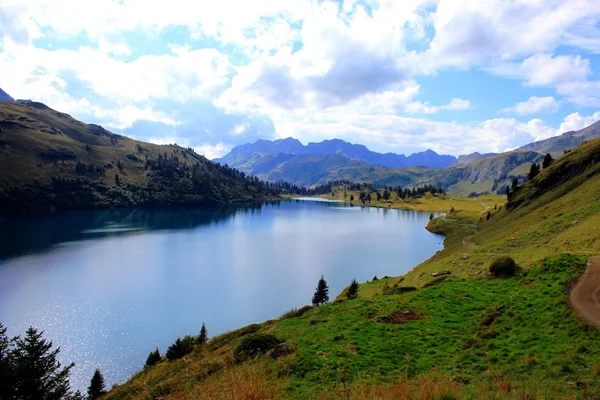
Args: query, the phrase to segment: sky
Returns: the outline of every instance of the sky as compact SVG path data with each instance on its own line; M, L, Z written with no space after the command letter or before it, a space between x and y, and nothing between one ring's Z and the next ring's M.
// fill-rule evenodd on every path
M177 143L212 158L223 156L235 146L261 139L296 138L305 143L337 138L365 145L375 151L407 154L428 149L455 156L475 152L499 152L584 127L600 119L600 0L380 0L305 1L301 0L194 0L0 0L0 87L14 98L37 100L85 122L100 124L112 131L159 144Z

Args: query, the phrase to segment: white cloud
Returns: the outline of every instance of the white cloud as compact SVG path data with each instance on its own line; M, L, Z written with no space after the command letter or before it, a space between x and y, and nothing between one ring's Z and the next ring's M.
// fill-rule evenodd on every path
M580 56L562 55L556 56L549 54L536 54L527 58L520 63L503 63L488 69L492 72L499 75L525 80L526 85L533 86L555 86L566 82L579 81L585 81L588 75L592 73L589 60L584 59Z
M233 135L240 135L246 132L250 127L250 123L248 122L245 123L237 125L232 129L230 133Z
M163 55L146 55L129 62L116 60L103 52L86 47L81 47L76 50L61 50L51 51L30 46L20 46L9 40L4 39L4 50L0 55L0 80L6 83L6 88L20 97L35 97L37 92L28 87L37 80L52 77L57 81L65 81L61 76L66 73L70 73L90 90L99 95L117 101L144 102L153 99L165 98L182 102L194 99L208 98L214 91L228 82L232 74L233 70L226 57L215 49L207 49L191 50L185 47L171 46L171 53Z
M231 147L221 143L214 144L216 145L206 144L194 147L194 150L199 154L203 155L207 158L212 160L213 159L222 157L231 151Z
M427 65L468 67L480 64L489 59L496 60L507 60L517 57L525 57L538 53L552 52L561 42L562 37L571 27L576 26L583 20L599 16L600 4L594 1L580 0L565 1L559 0L489 1L447 0L438 2L437 8L432 17L435 34L428 50L424 55L424 61Z
M263 116L271 120L279 136L301 136L317 140L339 136L366 143L380 144L382 148L407 146L430 147L443 152L500 151L528 138L548 137L556 132L537 118L525 123L506 117L474 123L438 122L400 116L404 113L429 115L445 110L471 110L470 101L456 97L446 105L432 105L421 91L418 78L450 67L486 69L498 75L523 80L527 87L552 87L568 101L582 106L600 105L600 82L587 80L592 74L591 62L583 56L557 54L566 45L594 52L597 47L600 3L593 0L526 0L512 1L422 0L342 1L282 1L278 0L198 2L183 0L99 0L91 2L76 0L2 0L0 23L0 83L13 96L36 98L59 110L106 120L109 127L131 127L136 120L150 120L173 126L185 122L163 110L164 104L187 106L200 101L210 101L222 110L242 115ZM166 54L137 55L135 44L127 41L129 31L147 38L156 38L173 27L180 28L192 38L188 45L173 45ZM241 140L250 128L239 118L219 132L228 139L214 138L212 143L187 143L215 155L226 147L222 141ZM519 116L559 107L555 97L531 97L511 107ZM33 45L34 38L56 39L58 50L39 49ZM86 46L60 48L61 39L86 38Z
M572 82L566 82L558 86L557 92L567 97L569 101L575 104L587 107L600 107L600 81L576 81Z
M585 117L582 116L577 112L567 115L558 130L561 133L572 131L576 131L584 128L600 120L600 111L596 111L593 115Z
M500 110L503 112L516 113L520 115L527 115L537 113L541 111L557 111L559 107L558 103L554 97L550 96L542 97L532 96L526 101L517 103L511 107Z
M433 114L443 110L463 111L471 108L471 105L469 101L458 98L453 98L449 104L440 106L432 106L427 102L413 102L409 104L405 107L405 112L412 114Z

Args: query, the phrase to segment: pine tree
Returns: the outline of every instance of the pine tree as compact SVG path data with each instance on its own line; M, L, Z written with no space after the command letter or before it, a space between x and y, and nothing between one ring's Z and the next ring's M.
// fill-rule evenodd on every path
M208 340L208 336L206 327L204 321L201 328L200 334L198 338L198 342L199 344L203 344L207 342Z
M486 220L489 220L491 218L491 214L488 210L488 212L486 216Z
M516 177L515 179L513 179L511 186L511 190L513 194L517 191L518 187L518 181Z
M357 279L353 279L350 285L346 294L346 295L349 300L354 299L356 299L358 296L359 285L358 284L356 280Z
M350 197L350 202L353 202L354 200L354 195L351 194Z
M94 399L100 396L105 393L105 385L104 378L99 369L96 369L91 380L90 385L88 388L88 395L90 399Z
M434 217L435 216L431 213L429 217L430 222Z
M71 397L69 378L70 371L74 364L63 367L57 359L60 349L51 350L53 343L42 338L43 332L39 332L31 326L27 331L24 339L18 337L13 340L14 347L11 353L14 377L13 384L19 399L57 400Z
M159 362L161 360L161 356L159 351L157 347L156 350L151 352L150 353L146 361L146 366L152 366Z
M118 174L115 174L115 184L118 186L120 186L120 179Z
M539 173L540 172L540 168L539 164L535 163L533 163L530 168L530 171L528 176L529 180L533 180Z
M551 155L552 154L547 153L544 158L543 160L542 167L544 169L548 168L554 161L554 160Z
M10 360L10 342L6 334L7 329L0 322L0 399L9 399L13 398L14 394L10 383L13 382L12 375L12 370Z
M317 287L312 299L312 303L315 307L323 304L329 301L328 292L329 289L327 283L322 275L318 282Z

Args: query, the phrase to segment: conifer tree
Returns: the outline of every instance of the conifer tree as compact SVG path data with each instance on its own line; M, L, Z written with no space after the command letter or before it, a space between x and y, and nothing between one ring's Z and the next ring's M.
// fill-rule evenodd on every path
M312 303L315 307L323 304L329 301L328 291L329 289L327 283L322 275L318 282L317 287L312 299Z
M554 160L551 155L552 154L547 153L544 158L543 161L542 165L543 169L545 169L549 167L554 161Z
M528 176L529 180L533 180L539 173L540 172L540 168L539 164L535 163L533 163L530 168L530 171Z
M429 217L430 222L434 217L435 216L431 213Z
M207 342L208 340L208 336L206 327L204 321L201 328L200 334L198 338L198 342L199 344L203 344Z
M159 351L157 347L156 350L151 352L150 353L146 361L146 366L152 366L159 362L161 358L160 352Z
M346 294L346 295L349 300L354 299L356 299L358 296L359 285L358 284L356 280L357 279L353 279L350 285Z
M13 393L11 384L12 380L12 370L10 360L10 342L6 334L7 329L0 322L0 399L8 399L13 398Z
M105 385L104 378L99 369L96 369L92 377L90 384L88 388L88 395L90 399L95 399L105 393Z
M120 179L118 174L115 174L115 184L118 186L120 186Z
M19 399L57 400L71 397L69 378L70 371L74 364L63 367L57 358L60 348L52 350L53 343L42 338L43 332L39 332L31 326L27 331L24 339L18 337L13 340L14 347L11 353L14 380L12 384Z
M516 177L515 180L514 178L511 185L511 189L512 193L515 193L518 188L518 181Z

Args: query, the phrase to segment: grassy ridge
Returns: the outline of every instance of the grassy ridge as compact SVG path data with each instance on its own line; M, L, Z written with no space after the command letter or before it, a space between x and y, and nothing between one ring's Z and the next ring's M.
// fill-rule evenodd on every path
M68 115L55 111L40 103L21 104L14 102L1 102L0 107L0 203L0 211L42 210L134 206L153 206L215 204L263 199L273 193L264 184L249 178L236 171L216 165L194 151L175 145L160 146L135 140L112 133L96 125L88 125L74 119Z
M576 317L568 302L568 287L584 271L587 255L600 254L600 177L597 160L600 153L600 140L596 140L567 155L519 190L507 208L490 209L491 219L482 218L481 210L457 210L430 222L428 229L447 235L444 249L403 277L384 279L361 284L358 300L338 301L308 311L301 316L271 321L212 339L207 345L197 347L191 355L175 362L162 361L110 392L107 398L218 398L241 399L274 398L337 398L494 399L517 398L596 398L600 384L600 332ZM295 354L276 360L264 357L238 365L232 359L233 350L249 331L273 334L294 347ZM511 255L523 269L521 275L508 279L493 279L487 271L491 262L500 255ZM417 290L401 292L401 287L413 287ZM435 203L449 199L430 199Z

